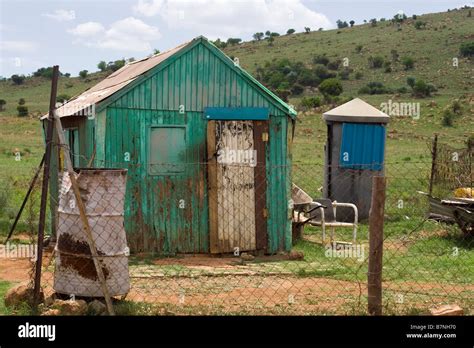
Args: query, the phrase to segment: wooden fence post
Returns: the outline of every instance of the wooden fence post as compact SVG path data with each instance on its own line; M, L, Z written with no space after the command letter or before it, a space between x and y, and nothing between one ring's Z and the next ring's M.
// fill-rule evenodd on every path
M430 177L429 188L429 195L432 196L432 192L434 183L434 179L436 167L437 155L437 150L438 136L439 135L435 134L433 141L431 153L432 155L432 161Z
M369 220L369 253L368 276L368 311L369 315L382 315L382 281L383 235L385 196L386 179L382 176L374 176L373 179L371 204Z

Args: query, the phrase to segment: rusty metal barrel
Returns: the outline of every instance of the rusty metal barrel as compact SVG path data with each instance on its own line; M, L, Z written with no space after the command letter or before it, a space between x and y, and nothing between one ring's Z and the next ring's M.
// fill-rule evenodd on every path
M123 169L79 169L76 178L85 208L102 269L110 295L115 296L127 294L130 288L128 261L129 252L124 225L124 202L126 186L127 170ZM101 286L80 216L79 211L68 174L64 173L62 178L59 201L55 272L54 277L54 291L63 294L91 297L103 297Z

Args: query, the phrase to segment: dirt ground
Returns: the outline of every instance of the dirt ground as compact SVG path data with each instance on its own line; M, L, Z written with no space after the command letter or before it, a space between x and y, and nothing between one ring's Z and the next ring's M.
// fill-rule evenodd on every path
M365 282L361 283L314 276L299 277L291 274L262 273L251 271L236 258L230 257L219 258L199 255L154 260L148 264L130 267L131 281L131 289L126 298L127 300L174 307L176 313L200 314L235 314L360 314L365 312L367 290ZM426 309L434 304L445 303L460 303L449 295L462 294L471 298L467 303L467 312L472 312L474 285L468 285L419 282L384 282L384 301L399 307L404 306ZM0 280L15 282L28 281L32 263L27 259L0 259ZM53 275L49 270L42 275L46 292L52 291ZM44 263L52 271L51 255L46 253ZM404 294L404 303L397 303L396 294ZM163 272L163 267L179 271L173 273ZM180 267L185 267L186 272L179 272Z

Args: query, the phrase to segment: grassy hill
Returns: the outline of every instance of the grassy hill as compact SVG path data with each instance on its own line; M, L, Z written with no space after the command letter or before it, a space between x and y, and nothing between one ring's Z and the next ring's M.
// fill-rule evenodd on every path
M358 90L369 82L377 81L394 90L404 86L408 88L408 92L359 96L376 107L387 100L420 103L421 116L418 120L407 117L392 117L389 127L387 159L395 161L427 157L427 143L434 132L440 133L442 140L462 146L468 136L473 135L474 83L474 61L460 56L459 50L461 43L474 41L474 17L468 17L468 9L440 13L422 15L416 19L426 23L424 28L416 30L413 19L407 19L399 28L390 21L380 22L374 27L368 24L341 29L294 34L277 37L271 46L266 40L227 47L225 51L229 56L238 57L241 65L253 74L268 61L284 58L310 65L314 56L324 54L331 60L347 58L352 71L348 79L341 82L344 90L340 100L358 96ZM0 179L22 175L28 177L40 158L43 151L42 133L36 117L48 110L50 80L39 77L27 78L23 85L15 86L10 80L0 81L0 98L7 101L5 111L0 112ZM316 89L307 90L301 95L288 100L300 110L295 142L294 157L297 162L322 161L322 148L325 136L325 127L320 114L334 105L326 105L310 110L301 110L299 106L302 97L320 94ZM60 77L58 94L77 95L105 77L106 73L94 73L84 79ZM382 69L370 69L367 61L370 56L383 56L385 60L392 60L392 50L396 50L400 58L410 55L415 61L414 69L406 71L400 62L393 62L391 66L392 71L387 73ZM409 75L433 84L439 89L430 98L414 98L405 82ZM460 99L461 111L450 128L442 126L442 111L456 99ZM16 105L20 98L25 98L31 117L16 117ZM15 162L13 154L18 150L22 153L21 165ZM453 67L453 58L459 58L459 67ZM358 71L362 76L358 79L354 78ZM12 165L20 170L10 171ZM357 46L363 46L358 53Z

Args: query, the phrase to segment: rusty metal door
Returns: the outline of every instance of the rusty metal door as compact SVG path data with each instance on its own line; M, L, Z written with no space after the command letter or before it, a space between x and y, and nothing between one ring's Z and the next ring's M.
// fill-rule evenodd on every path
M208 132L208 144L210 152L214 158L214 162L209 167L210 189L209 201L210 215L211 252L219 253L239 251L253 250L257 249L256 196L256 178L257 154L254 133L254 121L209 121Z

